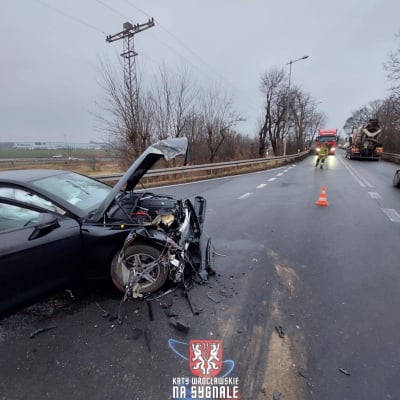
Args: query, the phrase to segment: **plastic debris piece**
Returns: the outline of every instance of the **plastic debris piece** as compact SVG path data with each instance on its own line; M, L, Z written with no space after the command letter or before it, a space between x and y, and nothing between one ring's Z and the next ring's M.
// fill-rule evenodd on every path
M283 327L280 325L276 325L275 328L280 338L284 338L285 334Z
M215 303L220 303L220 299L214 296L208 294L208 295L207 297Z
M31 333L30 336L31 339L42 333L56 328L58 326L51 326L49 327L38 329Z
M338 368L339 371L344 374L348 376L351 376L351 373L346 370L342 368Z
M166 309L170 308L172 305L172 301L163 301L165 302L161 302L159 303L161 308Z
M76 300L76 298L73 293L70 289L66 289L65 291L67 292L72 300Z
M98 308L100 308L103 313L102 317L105 318L109 317L111 315L110 312L105 309L97 302L95 303Z
M177 317L171 317L169 321L171 325L175 327L177 329L182 332L188 332L190 328L190 325L185 321Z
M187 301L189 305L193 315L198 315L200 314L200 310L196 306L191 300L191 299L187 290L185 290L185 296Z
M176 317L180 315L175 311L172 309L165 309L164 312L167 317Z

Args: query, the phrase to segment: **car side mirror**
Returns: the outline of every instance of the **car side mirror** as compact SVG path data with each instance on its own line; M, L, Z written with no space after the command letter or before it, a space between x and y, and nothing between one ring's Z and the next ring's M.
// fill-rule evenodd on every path
M41 213L39 216L39 221L31 235L30 234L29 240L33 240L43 236L49 233L60 226L59 222L57 218L57 217L52 214L48 213Z

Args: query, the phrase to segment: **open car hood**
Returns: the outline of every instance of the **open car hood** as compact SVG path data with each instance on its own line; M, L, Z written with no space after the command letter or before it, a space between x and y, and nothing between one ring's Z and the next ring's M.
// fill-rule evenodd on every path
M179 137L181 138L163 139L151 145L143 152L122 177L103 201L90 219L94 221L99 221L110 206L116 197L122 190L127 191L133 190L136 185L143 176L159 159L163 158L167 160L170 160L180 155L184 155L186 164L188 152L188 142L186 137Z

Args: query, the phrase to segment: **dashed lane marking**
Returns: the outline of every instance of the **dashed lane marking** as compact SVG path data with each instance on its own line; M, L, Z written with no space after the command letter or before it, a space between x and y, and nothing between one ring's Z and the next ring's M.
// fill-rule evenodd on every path
M256 187L257 189L261 189L267 186L267 184L261 184Z
M400 223L400 216L397 212L396 210L387 208L382 208L380 209L384 212L391 222L393 222Z
M271 182L277 179L275 178L277 177L274 177L267 180L270 182Z
M381 200L382 198L379 193L375 192L368 192L368 193L372 199L377 199Z
M252 195L254 193L248 192L239 197L239 199L243 199L248 197Z

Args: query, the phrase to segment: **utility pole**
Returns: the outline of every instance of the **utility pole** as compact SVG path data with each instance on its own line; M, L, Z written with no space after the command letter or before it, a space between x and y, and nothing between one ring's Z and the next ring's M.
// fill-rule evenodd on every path
M139 54L134 51L134 35L145 30L155 26L154 19L150 18L146 23L133 25L131 22L124 22L122 31L113 35L106 36L106 41L109 43L123 39L123 53L119 54L124 58L124 83L126 91L125 104L126 110L133 124L134 129L137 133L138 118L139 102L135 57Z
M288 137L290 132L289 127L289 108L290 102L289 104L290 96L291 75L292 65L293 63L309 58L308 54L307 56L302 57L295 60L289 60L291 61L285 65L290 65L289 74L288 89L287 94L286 113L285 124L285 128L287 131L286 135L284 139L284 143L283 156L286 156L287 138Z

